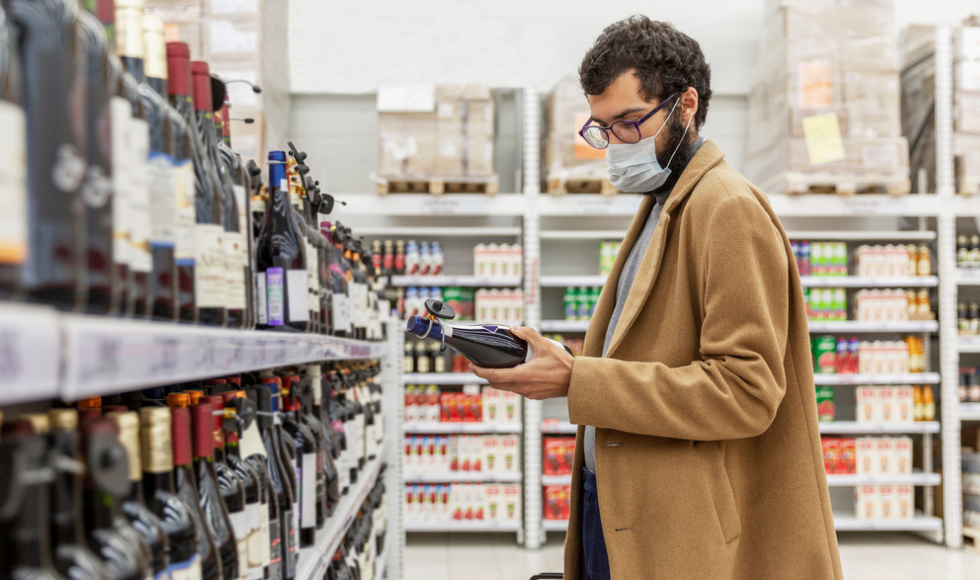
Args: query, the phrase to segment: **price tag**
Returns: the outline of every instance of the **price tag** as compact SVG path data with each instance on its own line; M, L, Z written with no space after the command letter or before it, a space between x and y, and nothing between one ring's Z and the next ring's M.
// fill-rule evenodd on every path
M424 200L422 204L422 213L441 215L455 215L459 213L462 205L459 200L451 199L446 199L437 197Z
M179 352L180 342L175 336L158 336L153 338L152 343L152 349L150 353L150 358L149 373L151 377L156 377L163 378L172 377L178 374L179 366Z
M211 337L199 337L197 340L197 349L195 367L196 371L202 373L209 373L216 370L215 357L215 340Z
M266 364L266 356L268 345L268 341L262 337L254 341L252 345L249 361L250 366L254 369L258 369L262 367Z

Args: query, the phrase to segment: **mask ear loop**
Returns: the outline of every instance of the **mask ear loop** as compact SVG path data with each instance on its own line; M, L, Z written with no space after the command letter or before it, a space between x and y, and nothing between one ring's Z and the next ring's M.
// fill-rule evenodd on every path
M665 168L665 169L669 168L670 164L680 147L682 145L690 124L693 119L693 115L689 120L685 127L685 129L679 144L677 146L671 156Z

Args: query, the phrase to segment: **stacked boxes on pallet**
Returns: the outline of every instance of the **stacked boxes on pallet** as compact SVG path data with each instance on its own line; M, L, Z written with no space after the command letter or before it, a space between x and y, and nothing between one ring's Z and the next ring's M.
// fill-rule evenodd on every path
M770 193L820 191L847 193L870 191L908 193L908 146L900 131L898 58L893 33L893 6L889 0L766 0L766 37L755 69L749 99L749 144L745 167L747 176Z
M578 134L590 116L590 108L577 77L570 77L561 79L547 99L547 140L545 150L545 161L547 185L549 193L579 192L612 193L616 191L608 182L608 173L605 161L605 151L593 148Z
M411 181L467 182L471 180L483 184L496 183L494 168L495 105L491 91L483 85L440 84L435 85L401 86L381 87L378 94L379 134L380 147L378 177L382 182ZM494 194L496 189L487 185L485 191Z
M232 83L228 85L233 146L246 160L253 159L261 165L263 151L282 148L285 144L290 112L288 61L287 0L147 0L148 11L158 14L168 23L166 33L168 41L182 40L190 45L192 59L208 61L211 72L224 80L246 80L261 87L261 93L255 93L246 83ZM253 123L244 123L245 118L254 119Z

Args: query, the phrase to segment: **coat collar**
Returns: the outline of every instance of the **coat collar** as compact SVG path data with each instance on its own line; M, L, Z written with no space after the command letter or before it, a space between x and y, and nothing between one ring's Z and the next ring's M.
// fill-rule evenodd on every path
M644 255L606 355L610 357L623 340L629 329L642 310L657 278L664 251L671 214L690 193L707 172L723 160L725 154L710 140L706 140L685 169L666 202L650 243ZM593 324L585 345L585 351L594 356L601 356L603 344L616 300L616 289L626 260L641 231L654 202L653 196L645 196L625 238L606 284L608 290L603 292L594 312Z

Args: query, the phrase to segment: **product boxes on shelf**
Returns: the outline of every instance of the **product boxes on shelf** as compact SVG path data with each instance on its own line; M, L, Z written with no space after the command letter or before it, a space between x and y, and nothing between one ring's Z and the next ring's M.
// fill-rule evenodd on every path
M591 116L588 102L584 95L578 78L570 76L560 80L549 96L547 102L547 137L544 163L548 192L553 193L617 193L609 183L604 151L590 146L578 133Z
M547 520L557 520L561 521L569 519L570 505L570 486L545 486L544 491L544 518Z
M857 518L862 520L877 519L909 519L914 517L914 497L912 485L863 485L857 487L855 491L855 510Z
M405 518L407 523L430 522L449 523L455 521L513 522L521 520L522 510L520 484L486 484L454 483L452 484L420 485L405 485Z

